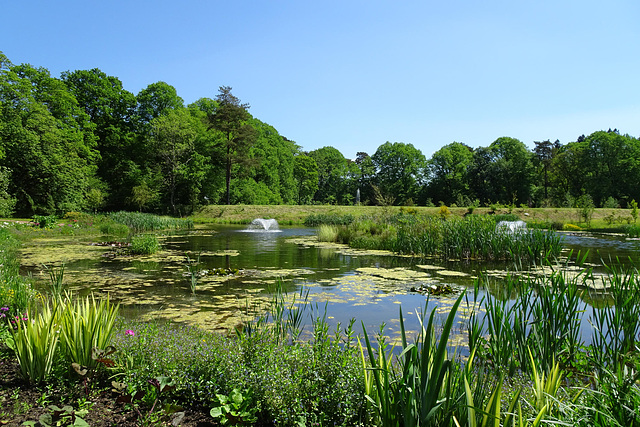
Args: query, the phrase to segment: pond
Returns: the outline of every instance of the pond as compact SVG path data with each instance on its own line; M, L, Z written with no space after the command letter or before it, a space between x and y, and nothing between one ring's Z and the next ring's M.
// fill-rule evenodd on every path
M251 317L248 308L267 303L277 282L281 281L288 293L288 301L304 299L307 292L311 311L320 315L326 314L329 324L346 326L353 317L357 333L362 322L369 332L377 332L383 324L387 335L397 342L400 309L409 332L419 329L418 315L424 310L428 300L427 310L437 307L438 313L447 313L461 289L472 289L477 276L482 273L498 277L515 268L509 263L481 263L445 262L397 256L384 251L360 251L337 245L317 243L314 228L283 227L275 231L248 230L246 226L215 226L161 236L162 251L151 256L110 256L114 248L95 245L96 241L83 238L38 239L22 249L21 260L24 271L33 274L39 287L45 286L48 278L43 265L60 266L64 263L65 285L78 293L96 292L106 294L119 303L123 314L130 317L191 323L210 330L229 331ZM602 269L600 260L635 258L640 245L640 241L627 239L622 236L582 234L564 234L565 253L590 250L586 262L597 270ZM199 278L195 294L191 292L186 255L199 262L198 267L203 275ZM419 290L436 285L450 285L459 292L453 295L427 297ZM463 301L463 308L459 313L455 341L464 342L466 338L466 305ZM203 274L227 269L240 271L232 275Z

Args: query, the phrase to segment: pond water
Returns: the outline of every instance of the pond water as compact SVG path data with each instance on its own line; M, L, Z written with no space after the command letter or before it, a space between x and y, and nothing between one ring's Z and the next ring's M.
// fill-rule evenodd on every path
M210 330L229 331L251 316L247 308L267 303L276 282L281 281L288 292L289 301L300 297L300 291L308 292L308 300L315 314L325 313L330 324L334 326L340 323L344 326L354 317L357 333L362 322L369 332L377 332L383 323L386 332L393 340L398 338L399 314L401 309L408 331L419 329L418 314L424 310L428 297L416 291L427 286L446 284L459 290L472 288L477 275L484 272L499 274L514 268L508 263L474 263L448 262L401 257L383 251L360 251L337 245L321 244L315 241L315 228L281 227L269 232L238 226L216 226L162 236L162 251L152 256L108 256L113 247L95 246L91 240L78 238L39 239L22 249L22 265L24 270L33 274L40 287L48 283L44 265L55 266L65 265L65 285L79 293L97 292L110 295L113 300L118 301L125 316L190 323ZM598 270L602 260L635 258L640 248L640 241L617 236L578 234L565 234L565 253L589 250L588 263ZM203 275L199 278L195 294L191 292L186 256L199 260L198 267ZM446 314L458 295L444 297L429 297L427 310L437 307L438 312ZM458 316L458 340L464 343L466 330L464 322L468 315L463 309ZM239 274L227 275L204 274L219 269L239 269Z

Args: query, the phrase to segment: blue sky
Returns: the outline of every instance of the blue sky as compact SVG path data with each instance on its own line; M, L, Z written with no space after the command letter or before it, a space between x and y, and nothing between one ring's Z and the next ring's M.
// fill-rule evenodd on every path
M0 30L0 49L14 64L25 63L45 67L57 78L65 70L97 68L122 80L124 88L136 94L149 84L162 80L174 86L187 105L201 97L215 98L219 85L233 86L233 93L251 106L250 112L308 151L329 145L337 148L349 159L361 150L372 154L385 141L411 143L429 157L439 148L456 140L474 147L487 146L500 136L514 136L533 148L533 141L560 139L561 144L573 141L580 135L614 127L637 138L640 134L640 1L578 1L548 0L350 1L211 0L207 1L28 1L4 0Z

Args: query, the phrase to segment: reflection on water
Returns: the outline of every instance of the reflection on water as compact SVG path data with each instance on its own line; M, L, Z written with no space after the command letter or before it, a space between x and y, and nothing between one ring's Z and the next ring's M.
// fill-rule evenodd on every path
M352 318L357 318L356 327L362 322L368 330L377 331L381 324L385 324L385 333L397 338L399 317L402 313L407 329L417 331L420 326L418 319L419 312L437 307L439 315L445 317L456 297L431 297L428 302L424 295L409 291L424 285L449 284L458 289L471 289L478 275L491 271L515 270L515 266L503 263L443 262L355 251L333 246L311 244L307 238L316 234L313 228L281 227L278 232L248 232L245 226L217 226L212 229L205 228L164 236L162 252L153 256L108 258L102 255L108 248L97 249L80 240L37 242L23 249L23 265L45 284L47 278L41 265L65 263L65 281L69 287L80 292L106 292L121 303L124 315L193 323L208 329L229 330L247 318L247 307L268 302L270 288L280 279L293 296L303 287L309 291L309 297L316 313L326 313L329 323L347 325ZM576 252L590 249L588 262L598 264L601 259L635 257L640 246L640 242L617 236L565 234L564 245ZM239 269L243 273L235 276L203 275L199 280L195 296L191 294L186 267L186 254L192 259L200 259L200 271L220 269ZM466 316L462 313L455 328L466 334ZM597 306L603 298L588 294L582 299ZM51 263L51 254L56 254L55 262ZM592 310L585 303L585 310Z

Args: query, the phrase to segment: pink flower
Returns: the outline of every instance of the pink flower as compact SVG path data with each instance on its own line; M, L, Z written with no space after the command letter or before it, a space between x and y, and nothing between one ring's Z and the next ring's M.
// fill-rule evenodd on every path
M125 335L134 336L135 336L135 332L132 330L129 329L125 331Z

